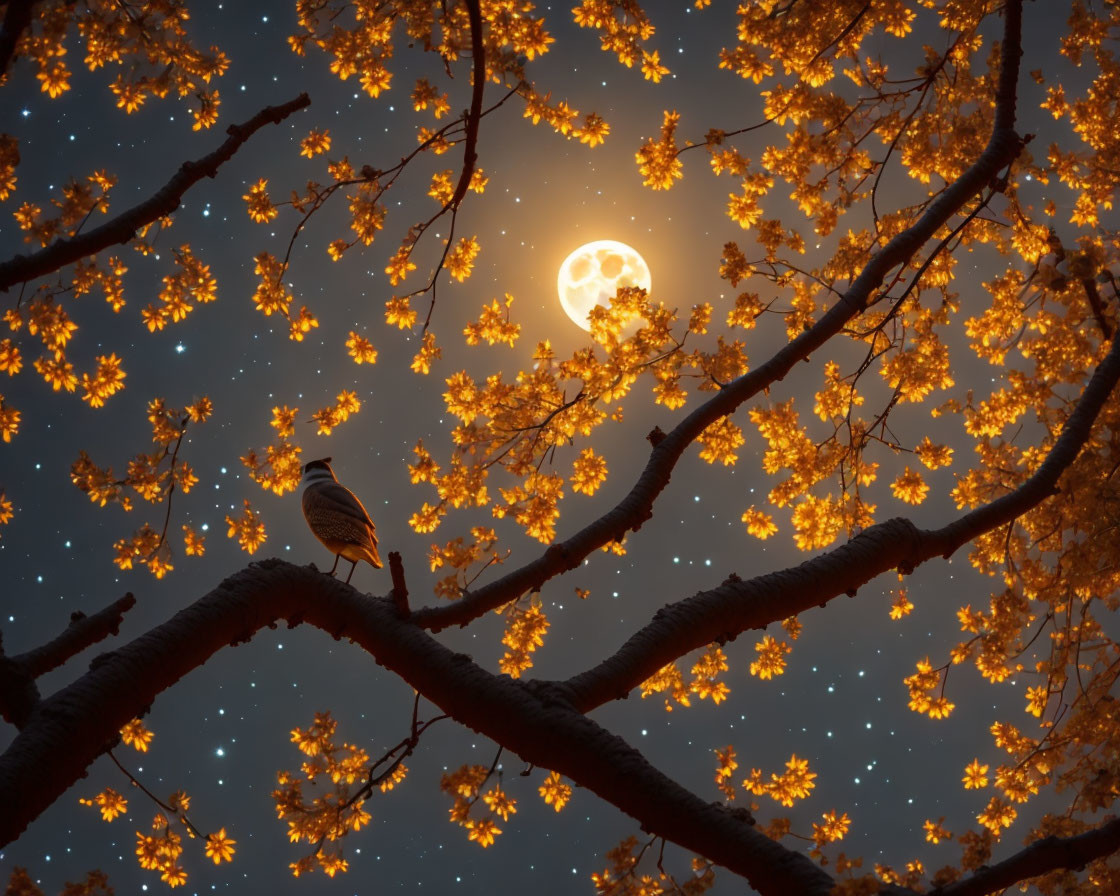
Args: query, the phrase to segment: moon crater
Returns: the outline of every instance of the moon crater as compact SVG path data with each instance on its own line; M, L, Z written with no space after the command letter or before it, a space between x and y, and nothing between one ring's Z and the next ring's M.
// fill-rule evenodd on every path
M562 306L572 321L585 330L590 330L589 313L597 305L609 306L620 287L638 287L650 291L651 277L648 265L637 251L624 243L613 240L598 240L582 245L566 257L560 268L557 281L559 298Z

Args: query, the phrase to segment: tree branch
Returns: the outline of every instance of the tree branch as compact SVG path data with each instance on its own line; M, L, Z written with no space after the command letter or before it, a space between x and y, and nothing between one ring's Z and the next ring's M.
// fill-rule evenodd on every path
M842 594L855 595L858 589L877 576L894 568L906 572L939 555L946 559L967 542L999 526L1006 525L1055 493L1059 477L1076 459L1100 411L1120 380L1120 337L1090 379L1045 461L1018 488L936 530L920 530L906 518L895 518L873 525L842 545L794 567L742 581L733 578L715 588L661 608L650 623L633 635L613 656L564 683L571 689L573 706L585 712L612 699L620 699L668 663L705 644L732 640L745 630L761 628L831 600Z
M137 599L129 592L90 617L78 611L72 615L67 629L48 643L12 658L36 678L63 664L91 645L109 636L118 634L123 617L135 604Z
M905 264L957 212L1020 154L1024 141L1014 132L1016 89L1020 58L1021 0L1009 0L1005 10L1005 28L996 101L995 126L987 146L978 159L928 207L919 220L893 238L871 258L837 303L813 326L775 353L766 363L734 381L687 416L653 448L649 460L630 492L612 509L563 542L552 545L537 559L449 605L419 609L412 615L415 622L433 631L454 625L462 625L573 568L600 547L638 529L651 517L654 501L667 485L678 459L705 428L787 374L800 361L808 357L864 310L871 296L893 268Z
M468 189L477 163L477 142L482 109L483 95L486 78L485 55L482 37L483 26L479 0L465 0L470 24L473 68L472 73L472 97L470 109L467 115L463 165L455 191L449 205L457 210Z
M403 618L407 618L410 614L408 599L408 592L401 555L394 551L388 554L390 574L393 587L390 596L393 600L399 615Z
M10 287L53 272L84 257L93 255L111 246L124 243L133 238L139 229L176 210L184 193L205 176L214 178L220 166L230 159L255 132L266 124L280 122L296 111L311 104L307 93L282 105L266 107L241 125L232 125L227 129L228 139L216 150L196 161L186 161L165 185L148 199L87 233L58 241L28 256L18 255L0 265L0 292L6 292Z
M5 655L3 651L2 638L0 638L0 717L18 728L23 727L40 698L35 679L21 665Z
M1104 306L1095 280L1091 278L1082 278L1081 282L1086 293L1093 315L1106 339L1112 337L1112 328L1105 315Z
M1036 841L1005 861L977 871L965 879L930 891L930 896L984 896L1002 891L1024 880L1061 869L1080 870L1093 861L1109 855L1120 849L1120 819L1114 819L1099 827L1068 838L1049 837Z
M131 592L126 595L89 617L80 612L72 614L69 626L64 632L46 644L14 657L5 656L0 642L0 716L18 728L23 726L40 698L35 679L63 664L92 644L118 632L123 615L136 603Z
M638 751L570 706L564 688L540 682L526 683L486 672L465 655L452 652L414 624L400 618L391 598L373 598L314 570L274 559L250 565L162 625L114 651L96 658L84 677L39 703L0 761L0 844L7 844L86 772L89 765L117 741L120 727L146 710L158 695L226 645L245 642L262 628L286 619L291 626L307 622L339 638L350 638L449 715L539 767L556 770L621 809L649 830L740 874L760 893L826 896L835 882L805 855L776 843L717 804L706 803L651 766Z
M0 30L0 76L7 72L15 53L16 46L23 33L30 25L32 10L38 0L11 0L8 4Z

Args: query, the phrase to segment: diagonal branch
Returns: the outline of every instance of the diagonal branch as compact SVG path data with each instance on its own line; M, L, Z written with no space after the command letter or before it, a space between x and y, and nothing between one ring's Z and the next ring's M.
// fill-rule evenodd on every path
M864 309L891 270L908 262L971 198L979 194L998 173L1017 158L1024 142L1014 131L1016 91L1020 60L1021 0L1012 0L1005 7L1005 29L996 101L995 126L987 146L978 159L928 207L919 220L893 238L871 258L837 303L813 326L775 353L766 363L729 384L686 417L654 447L647 464L629 493L612 509L563 542L552 545L538 558L449 605L418 610L412 619L433 632L454 625L463 625L578 565L594 551L638 528L651 517L654 501L667 486L678 459L704 429L777 381L839 332Z
M982 896L1003 891L1022 881L1061 869L1080 870L1092 861L1114 854L1120 847L1120 819L1114 819L1099 827L1078 835L1062 838L1052 836L1036 841L1008 859L993 866L981 868L968 877L949 885L931 890L929 896Z
M721 585L662 608L611 657L564 682L576 708L586 712L610 700L622 698L665 665L708 643L729 641L748 629L756 629L825 603L842 594L854 595L860 587L891 568L907 572L937 556L948 558L963 545L986 532L1009 523L1055 493L1059 477L1074 461L1088 438L1094 421L1120 380L1120 339L1115 339L1108 355L1098 366L1043 464L1016 489L935 530L920 530L908 519L894 518L869 527L844 544L794 567L746 580L730 579Z
M266 124L280 122L296 111L311 104L307 93L282 105L266 107L243 124L230 126L227 130L229 137L219 148L196 161L186 161L164 186L148 199L93 230L81 235L57 241L31 255L18 255L0 265L0 292L6 292L10 287L53 272L84 257L95 254L111 246L124 243L133 238L139 229L177 210L184 193L202 178L216 176L219 167L231 158L254 133Z
M563 688L539 682L530 684L487 672L466 656L449 650L416 625L399 617L392 599L371 597L312 569L273 559L248 566L166 622L125 645L96 659L82 678L39 703L0 761L0 845L11 842L117 741L119 728L148 709L155 697L227 645L246 642L260 629L286 619L289 625L309 623L337 637L351 639L443 711L539 767L556 770L634 817L643 827L744 876L759 893L827 896L835 882L806 856L782 846L719 805L705 802L650 765L640 752L572 707Z

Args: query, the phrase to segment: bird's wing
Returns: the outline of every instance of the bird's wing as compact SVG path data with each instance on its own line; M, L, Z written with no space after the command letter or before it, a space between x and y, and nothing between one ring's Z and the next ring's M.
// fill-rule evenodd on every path
M316 496L323 501L325 509L332 509L364 524L368 529L371 537L376 545L375 526L361 502L348 488L336 482L320 483L316 488Z

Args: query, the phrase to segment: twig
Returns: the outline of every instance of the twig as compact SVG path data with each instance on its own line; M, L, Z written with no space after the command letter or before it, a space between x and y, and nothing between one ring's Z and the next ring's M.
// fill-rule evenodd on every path
M106 753L120 771L128 778L131 784L139 789L164 811L177 818L184 824L195 837L205 840L206 836L194 825L183 811L174 808L160 799L153 793L130 771L119 761L111 748Z
M401 618L406 619L410 614L408 599L408 591L406 583L401 555L394 551L388 554L390 572L393 588L391 595Z

